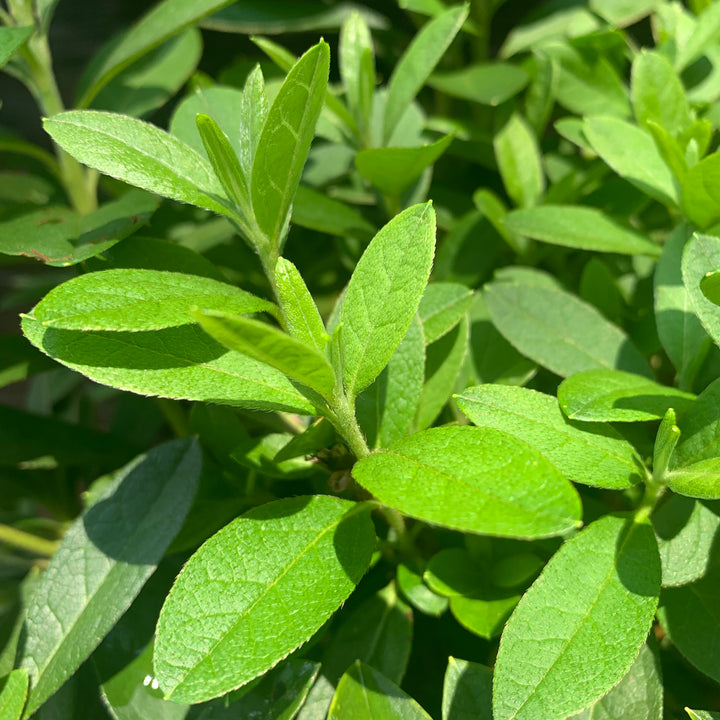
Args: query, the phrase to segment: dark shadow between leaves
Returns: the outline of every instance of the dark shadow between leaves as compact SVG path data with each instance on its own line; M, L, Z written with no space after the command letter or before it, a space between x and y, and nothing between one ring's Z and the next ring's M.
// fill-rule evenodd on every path
M651 395L636 395L631 397L619 398L613 402L612 407L620 409L633 410L655 414L659 417L663 417L668 408L673 408L677 413L681 413L688 409L693 401L676 395L663 395L653 394Z

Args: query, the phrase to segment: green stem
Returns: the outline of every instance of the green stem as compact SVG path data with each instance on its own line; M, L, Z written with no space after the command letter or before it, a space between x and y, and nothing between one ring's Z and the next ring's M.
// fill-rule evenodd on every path
M475 60L479 62L485 61L489 58L491 24L494 10L492 0L471 0L470 11L470 17L475 23L478 35L472 46Z
M354 410L344 393L336 393L334 400L331 406L331 412L328 418L333 424L357 459L359 460L369 455L370 451L365 438L355 416Z
M648 521L650 516L658 502L666 490L666 486L651 479L647 479L645 485L645 491L641 501L634 513L635 522L644 522Z
M0 542L22 550L27 551L42 557L52 557L57 549L58 543L54 541L48 540L4 524L0 524Z

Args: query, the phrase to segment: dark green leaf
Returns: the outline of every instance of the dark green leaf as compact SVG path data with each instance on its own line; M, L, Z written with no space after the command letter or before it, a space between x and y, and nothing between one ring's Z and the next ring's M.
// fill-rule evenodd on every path
M292 208L292 222L299 226L325 233L342 237L350 236L371 237L374 232L374 227L349 205L303 185L297 187L297 192Z
M484 105L496 106L503 103L521 91L528 83L528 75L521 67L501 62L470 65L460 70L435 74L430 77L427 84L432 87L453 97L480 103Z
M444 679L442 709L442 720L492 720L492 670L484 665L454 658L450 656L448 660L448 664Z
M438 595L428 588L423 581L421 574L404 564L400 564L397 568L396 580L400 591L410 604L422 613L432 616L440 616L448 609L448 601L446 597Z
M2 67L22 46L33 33L34 28L30 26L26 27L0 27L0 67Z

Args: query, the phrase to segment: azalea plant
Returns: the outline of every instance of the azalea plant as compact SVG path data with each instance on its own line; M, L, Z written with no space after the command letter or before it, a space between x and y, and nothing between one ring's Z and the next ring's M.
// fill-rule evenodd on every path
M0 61L35 97L49 142L36 147L8 127L0 137L0 252L11 284L1 303L14 323L0 339L0 489L0 718L355 720L644 720L720 718L720 363L720 43L720 3L707 0L601 0L525 3L479 0L463 5L424 0L383 3L162 0L90 59L71 103L58 92L48 37L57 0L9 0L0 12ZM212 75L203 67L203 43L215 33L233 33L253 40Z

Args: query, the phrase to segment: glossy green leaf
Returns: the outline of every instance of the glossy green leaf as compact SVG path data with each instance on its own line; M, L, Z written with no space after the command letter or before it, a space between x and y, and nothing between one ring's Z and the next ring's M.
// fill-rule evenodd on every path
M424 379L425 353L425 345L422 326L418 318L411 323L405 336L378 377L366 390L357 397L356 406L356 416L370 448L385 447L408 434L413 427L420 402Z
M720 238L714 236L694 234L685 247L682 258L682 276L684 285L696 314L705 329L712 338L716 344L720 345L720 308L704 296L701 289L701 283L706 274L720 267Z
M383 193L397 199L421 176L425 169L434 164L446 150L453 139L453 135L446 135L432 144L419 147L387 147L362 150L355 155L355 166L360 174Z
M127 466L102 497L85 512L70 528L35 591L25 620L25 636L20 653L22 666L29 670L31 686L26 714L30 715L70 677L122 615L150 576L179 529L192 503L200 474L202 461L199 446L195 440L176 440L157 447Z
M649 525L607 516L596 521L565 544L549 562L540 576L525 594L508 622L501 640L495 670L493 706L495 720L559 720L588 706L617 684L630 668L651 627L660 588L661 570L655 537ZM577 673L578 666L594 668L592 672Z
M430 716L423 710L421 706L397 686L373 668L358 661L341 678L327 716L327 720L396 720L431 720Z
M241 314L275 310L274 305L230 285L207 278L182 273L135 269L114 269L78 276L54 288L31 312L30 316L46 327L71 330L146 331L184 325L195 321L191 311L194 307L203 310L221 310Z
M99 383L141 394L228 404L257 409L282 410L312 415L315 409L280 372L239 353L231 352L211 338L196 325L142 333L94 331L84 332L45 328L36 320L25 316L22 323L23 331L32 344L54 359Z
M619 176L624 178L654 199L666 204L680 205L680 194L672 173L660 154L651 135L637 126L615 117L605 116L596 116L585 119L583 125L584 135L597 153Z
M415 37L395 67L388 83L388 92L384 115L383 132L383 144L387 144L406 110L423 86L451 43L468 16L468 6L459 6L448 10L428 22Z
M6 677L0 679L0 717L4 720L21 720L27 697L28 692L29 680L27 669L22 668L11 671Z
M564 290L506 282L495 282L485 287L484 296L492 322L505 338L524 355L563 377L586 370L619 368L651 377L651 371L645 360L621 329L610 323L594 308Z
M512 232L556 245L594 251L627 254L644 254L656 257L660 252L660 247L635 231L625 227L600 211L590 207L567 205L543 205L511 211L505 218L506 227Z
M224 312L212 312L196 311L194 315L204 330L216 340L227 347L273 367L288 376L317 391L326 398L331 396L335 385L335 378L333 370L323 354L281 331L265 323L232 315Z
M720 153L713 153L689 169L684 177L682 187L682 210L689 220L702 229L708 228L720 220L720 194L717 189L720 178Z
M430 273L435 245L435 213L430 203L411 207L399 214L380 230L365 251L354 271L346 290L340 317L344 383L348 395L353 397L370 384L383 369L405 334L418 307Z
M529 79L527 72L518 66L501 62L494 62L471 65L455 71L433 74L426 83L431 87L453 97L491 106L498 106L519 93L527 84Z
M634 422L661 419L670 407L681 413L693 404L695 396L672 387L661 385L640 375L614 370L590 370L573 375L562 382L558 390L558 397L560 406L567 417L573 420L596 422Z
M472 291L465 286L457 283L431 283L426 288L417 311L422 322L425 342L428 346L452 330L469 309L472 302Z
M490 428L444 427L431 429L408 437L359 461L353 468L353 476L382 502L416 518L463 531L509 537L530 538L561 534L579 524L580 506L578 496L570 484L538 453L516 439ZM502 472L503 484L497 484L497 472Z
M715 270L708 273L706 275L702 280L700 285L703 295L715 305L720 305L720 271Z
M484 665L455 658L451 656L448 660L448 664L444 678L442 706L442 720L492 720L492 670Z
M228 0L165 0L152 8L119 38L113 38L93 60L81 80L78 92L79 99L75 106L82 108L89 105L97 94L110 80L140 57L203 17L229 4Z
M448 597L468 595L482 588L486 581L482 571L468 551L462 547L453 547L439 551L430 559L423 575L423 580L433 592Z
M125 182L169 198L206 208L222 214L230 214L223 196L223 189L209 164L190 147L151 124L126 116L97 111L69 111L45 120L44 127L56 143L81 162Z
M175 701L197 702L224 694L258 677L310 638L343 602L367 569L376 539L367 506L319 495L279 500L250 510L208 540L184 567L166 601L158 621L154 668L163 691ZM257 548L256 552L237 555L241 547ZM209 615L209 606L217 609Z
M628 487L640 481L646 474L642 461L634 449L617 431L606 425L589 425L572 422L564 416L555 398L526 388L497 385L484 385L466 390L456 397L457 404L475 425L494 428L518 438L540 452L570 480L598 487L617 488Z
M507 621L522 596L517 591L487 587L468 596L455 596L450 598L450 609L455 619L467 630L487 640L492 640L500 636Z
M245 177L250 179L252 175L252 168L262 132L267 116L268 111L264 77L259 64L249 73L244 86L240 106L239 151L238 155Z
M720 456L699 461L690 465L685 465L671 470L665 477L668 487L678 494L701 499L720 499Z
M35 29L30 26L25 27L0 27L0 67L2 67L23 45L32 34Z
M358 606L354 611L342 618L323 655L322 664L324 674L334 685L356 660L369 664L394 683L400 683L403 679L409 658L412 641L413 625L413 612L397 594L394 585L390 584Z
M396 581L402 595L412 606L424 614L436 617L441 615L448 609L448 599L433 592L423 581L422 575L408 565L400 564L397 568Z
M352 236L364 238L370 238L376 229L361 215L348 205L327 195L301 184L298 188L292 208L292 223L316 231L342 237Z
M717 503L705 503L677 495L673 495L653 512L652 519L658 541L663 573L663 587L684 585L699 579L710 569L714 554L712 550L717 541L717 536L720 529L720 515Z
M329 46L322 41L302 56L288 74L267 115L253 161L251 184L252 205L258 225L272 247L278 247L289 210L294 197L313 137L317 120L324 104L329 70Z
M541 157L537 139L527 122L521 115L514 113L494 137L493 143L497 165L507 193L517 206L526 207L536 204L540 199L545 189L545 178L541 162Z

